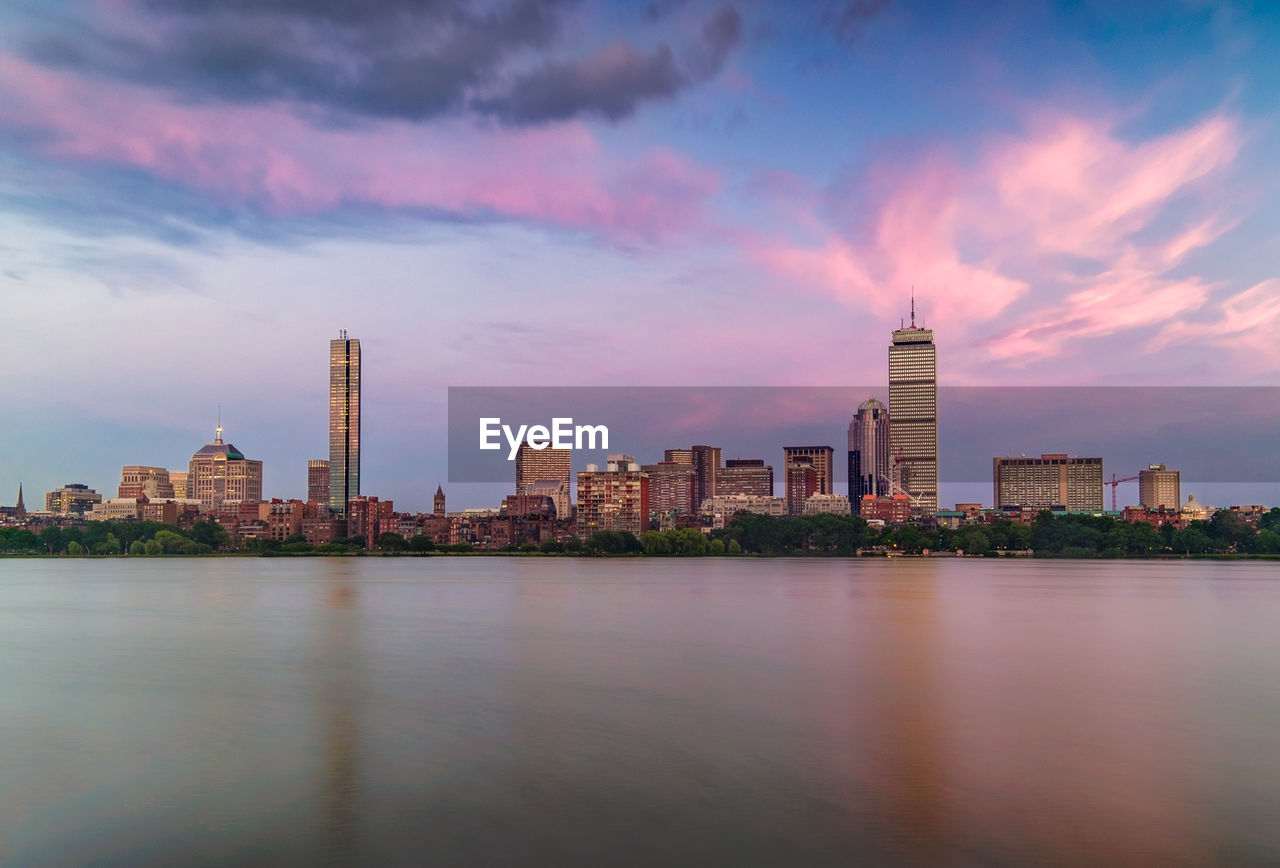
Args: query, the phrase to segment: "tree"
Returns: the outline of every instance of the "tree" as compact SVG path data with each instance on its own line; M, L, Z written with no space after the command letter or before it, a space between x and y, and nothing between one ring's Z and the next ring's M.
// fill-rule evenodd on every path
M166 529L157 532L153 538L153 541L159 544L164 552L169 554L178 553L183 545L189 541L175 531Z
M418 533L408 540L409 549L417 553L423 553L431 551L435 549L435 544L429 537L421 533Z
M966 526L957 532L952 541L957 549L969 554L983 553L991 549L991 540L987 533L981 528L977 526Z
M128 554L131 556L142 556L146 554L146 544L140 540L134 540L130 545L128 549Z
M64 547L61 530L58 526L48 526L41 531L39 535L40 544L43 549L50 554L62 551Z
M213 550L219 550L227 545L229 537L225 529L218 523L211 521L204 521L194 524L189 533L192 540L198 543L208 544Z
M640 541L646 556L658 556L669 555L672 550L671 542L664 533L656 531L646 531L640 537Z
M164 553L164 547L161 542L153 538L144 543L145 554L149 556L159 555Z
M83 553L84 549L80 542L73 540L68 543L67 550L70 555L80 555Z
M407 550L409 545L403 536L397 533L388 531L380 534L377 540L377 547L383 551L400 552Z
M723 540L719 539L714 539L709 542L707 553L710 555L715 556L725 555L726 550L726 546Z
M545 554L562 553L565 549L564 544L557 540L553 539L547 539L540 545L540 551Z

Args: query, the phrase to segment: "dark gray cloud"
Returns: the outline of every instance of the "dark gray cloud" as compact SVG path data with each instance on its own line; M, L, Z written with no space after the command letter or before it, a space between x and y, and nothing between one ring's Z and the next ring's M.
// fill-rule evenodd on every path
M666 46L645 53L620 40L583 58L537 62L556 42L566 13L578 0L220 0L150 0L113 33L83 29L39 36L27 42L27 54L42 64L79 69L172 89L188 99L213 98L247 102L289 100L343 115L424 120L444 114L471 111L496 115L506 123L535 123L587 114L617 120L633 113L646 100L668 98L718 72L740 39L741 22L736 11L726 8L711 18L692 45L678 56Z
M828 32L838 41L848 44L852 43L862 36L867 23L885 9L889 4L889 0L826 0L819 13L819 21L822 28Z
M672 97L682 90L717 74L741 39L742 23L737 10L725 7L704 24L698 40L678 56L665 44L645 53L624 42L616 42L583 59L567 62L548 62L517 78L506 92L497 97L474 102L474 107L516 124L567 119L579 114L593 114L615 122L634 113L642 102Z

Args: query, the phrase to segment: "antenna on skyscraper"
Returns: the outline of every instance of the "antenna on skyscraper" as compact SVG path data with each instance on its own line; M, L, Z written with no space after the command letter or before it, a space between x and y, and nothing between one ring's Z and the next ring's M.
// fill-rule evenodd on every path
M215 443L222 443L221 406L219 403L217 414L217 425L215 439Z
M914 295L914 287L912 284L911 291L911 328L915 329L915 318Z

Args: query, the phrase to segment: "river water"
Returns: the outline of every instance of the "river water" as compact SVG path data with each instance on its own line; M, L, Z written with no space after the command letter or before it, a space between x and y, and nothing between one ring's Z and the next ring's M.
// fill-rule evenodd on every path
M413 558L0 559L0 865L355 864L599 865L1102 864L1231 864L1280 862L1280 564L1256 562L1081 562L1014 560Z

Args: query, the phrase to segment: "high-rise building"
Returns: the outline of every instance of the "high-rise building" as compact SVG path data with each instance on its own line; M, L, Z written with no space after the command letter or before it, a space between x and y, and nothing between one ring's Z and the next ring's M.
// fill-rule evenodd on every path
M101 504L103 500L101 495L84 484L72 483L45 494L45 509L50 512L61 515L82 515L93 509L95 505Z
M1141 506L1150 509L1163 509L1176 510L1181 507L1180 488L1180 471L1166 469L1165 464L1150 464L1148 469L1139 471L1139 498Z
M345 328L339 334L339 338L330 342L329 475L329 492L328 503L330 511L340 516L346 516L346 503L360 495L360 408L361 352L359 339L349 339Z
M864 495L891 495L892 468L891 433L888 409L877 399L869 398L860 405L849 426L848 433L848 496L853 508L858 508Z
M576 518L576 529L578 537L586 537L597 531L627 531L637 535L649 527L649 478L628 455L609 455L605 471L600 471L596 464L588 464L586 471L577 473L578 503Z
M704 445L695 445L691 447L692 461L695 470L697 481L697 486L695 494L695 511L703 499L717 495L717 480L720 468L722 451L720 447L715 447Z
M697 474L694 465L669 462L642 465L640 469L649 476L649 508L654 517L675 513L687 515L696 513L700 502L697 498Z
M693 464L693 449L678 448L664 450L664 462L683 464Z
M826 446L789 446L784 448L784 466L789 465L799 458L808 458L816 474L816 489L813 493L829 494L834 493L833 483L834 455L834 447Z
M910 325L893 331L889 354L889 411L892 446L901 488L908 495L915 515L937 512L939 475L938 454L937 383L937 359L933 331L916 325L914 303L912 297Z
M805 455L799 455L787 460L785 472L785 498L788 515L800 515L808 498L819 492L819 476L812 457Z
M571 481L572 449L556 449L549 446L540 450L532 447L526 440L520 444L515 460L516 482L516 494L528 494L535 483L542 480L551 480L562 484L567 488Z
M312 459L307 461L307 502L318 504L327 507L329 503L330 469L329 461L325 459Z
M189 497L187 485L188 485L189 470L168 470L170 482L173 487L175 498L184 499Z
M225 443L222 438L223 428L219 425L216 429L214 442L204 446L193 455L189 463L187 483L187 497L199 500L205 509L218 509L233 503L256 503L262 501L262 478L263 462L249 459L233 445Z
M1018 507L1029 509L1103 510L1103 467L1101 458L1070 457L1066 454L1042 454L1039 458L1017 457L997 457L993 459L993 485L994 507Z
M725 459L724 467L719 470L716 486L717 496L726 495L730 496L741 495L753 497L773 497L774 479L773 467L766 465L763 459Z
M130 498L145 497L151 500L175 498L175 492L168 469L161 467L131 465L122 467L121 480L118 489L117 498Z

